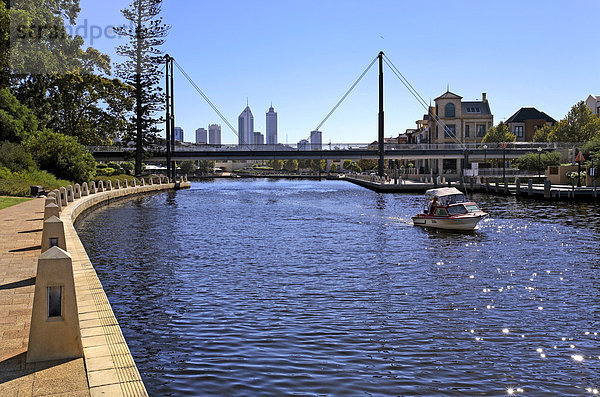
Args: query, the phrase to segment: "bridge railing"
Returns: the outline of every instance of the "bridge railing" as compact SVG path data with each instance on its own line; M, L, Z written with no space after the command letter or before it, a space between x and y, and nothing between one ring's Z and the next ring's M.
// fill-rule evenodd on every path
M203 144L181 144L175 146L175 151L180 152L213 151L304 151L321 150L325 151L334 150L345 150L349 151L356 150L378 150L377 143L329 143L321 145L309 144L244 145L228 144L219 145ZM531 151L540 149L545 150L569 149L573 147L581 147L581 143L555 143L533 142L514 142L508 143L504 146L500 143L493 143L468 143L464 144L446 143L421 143L417 144L391 143L386 143L384 147L386 151L401 150L411 151L420 150L426 151L431 150L496 150L500 149ZM133 152L136 148L125 146L87 146L88 150L93 153L104 152ZM156 152L165 152L164 146L155 145L146 148L147 151Z

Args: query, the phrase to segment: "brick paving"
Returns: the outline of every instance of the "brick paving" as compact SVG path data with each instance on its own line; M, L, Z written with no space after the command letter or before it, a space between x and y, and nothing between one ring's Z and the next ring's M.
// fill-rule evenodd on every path
M42 227L44 199L36 199L0 210L0 396L46 396L67 395L76 397L90 395L86 373L83 359L69 360L31 364L25 364L32 310L37 262L40 252L41 231Z

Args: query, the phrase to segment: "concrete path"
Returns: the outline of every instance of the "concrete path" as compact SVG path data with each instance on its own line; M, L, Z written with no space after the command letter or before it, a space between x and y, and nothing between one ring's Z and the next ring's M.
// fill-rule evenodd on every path
M0 396L49 396L66 395L76 397L90 395L83 359L33 364L25 364L32 310L37 262L40 252L41 231L42 227L44 199L36 199L0 210Z

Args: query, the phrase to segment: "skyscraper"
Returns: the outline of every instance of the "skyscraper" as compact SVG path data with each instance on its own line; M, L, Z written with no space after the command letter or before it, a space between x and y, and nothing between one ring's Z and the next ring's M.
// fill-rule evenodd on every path
M277 119L277 112L275 112L273 107L271 106L266 114L266 145L275 145L278 143L277 134L278 130Z
M207 144L207 130L204 128L200 128L196 130L196 144Z
M248 105L240 115L238 119L238 145L252 145L254 142L254 120L253 115Z
M175 127L174 130L174 137L175 141L183 142L184 140L184 132L182 128L180 127Z
M214 145L221 145L221 126L217 124L212 124L210 125L209 126L209 144Z
M316 131L311 131L310 136L311 150L317 150L315 149L321 150L322 148L322 132L320 131L314 130Z
M264 145L264 136L261 132L255 131L254 134L254 145Z

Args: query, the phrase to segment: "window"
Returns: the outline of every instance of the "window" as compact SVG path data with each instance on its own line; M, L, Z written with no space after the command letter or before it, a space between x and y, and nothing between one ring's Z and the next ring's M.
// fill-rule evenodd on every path
M444 208L436 208L434 212L434 216L448 216L448 211Z
M477 137L484 137L486 133L486 125L482 124L478 124L476 125Z
M455 215L464 214L468 212L464 205L453 205L447 208L450 215Z
M469 137L470 135L470 125L465 125L465 137Z
M447 103L445 107L445 117L447 118L451 118L455 117L455 108L454 104L450 103Z
M523 133L523 126L515 126L514 129L514 133L517 138L522 138L524 136Z
M58 317L62 317L62 286L53 286L51 287L47 287L48 303L48 318Z
M445 130L445 137L455 137L456 135L456 128L454 124L449 124L451 125L446 125Z

